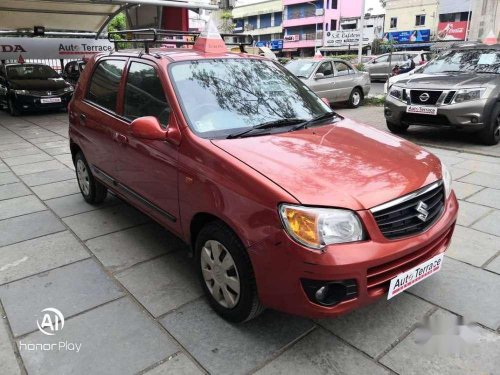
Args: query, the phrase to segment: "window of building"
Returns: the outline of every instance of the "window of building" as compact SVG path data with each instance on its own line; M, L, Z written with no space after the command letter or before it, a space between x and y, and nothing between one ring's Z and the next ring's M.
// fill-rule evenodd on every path
M271 15L270 13L268 14L264 14L260 15L260 23L259 28L264 28L271 27Z
M332 0L331 3L331 9L337 9L338 7L338 0Z
M280 26L282 23L282 12L276 12L278 13L274 13L274 26Z
M415 22L415 26L424 26L425 24L425 20L426 16L424 15L416 15Z
M125 61L119 60L102 60L98 65L94 71L91 81L89 90L87 94L87 99L104 108L114 111L116 110L116 106L118 90L125 65Z
M129 69L127 77L124 102L124 116L131 120L145 116L153 116L157 117L161 125L167 126L170 113L170 107L167 102L161 82L156 70L153 66L136 62L132 62Z
M330 30L332 31L337 30L337 20L331 20L331 25Z
M468 21L469 19L469 12L461 12L460 15L460 21Z
M397 17L391 17L390 22L390 28L396 28L397 26Z

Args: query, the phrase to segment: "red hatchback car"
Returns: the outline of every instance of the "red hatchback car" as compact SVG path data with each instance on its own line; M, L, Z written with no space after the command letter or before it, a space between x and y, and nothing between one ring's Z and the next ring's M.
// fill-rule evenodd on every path
M458 204L451 187L451 176L436 156L405 140L339 116L299 80L278 64L262 57L207 48L199 37L193 49L156 49L148 52L120 52L94 57L83 72L69 108L71 150L82 195L87 202L96 204L104 200L108 189L145 213L191 245L202 286L213 308L223 317L236 323L251 319L266 307L309 317L334 317L386 296L391 297L439 268L443 253L449 245L457 216Z

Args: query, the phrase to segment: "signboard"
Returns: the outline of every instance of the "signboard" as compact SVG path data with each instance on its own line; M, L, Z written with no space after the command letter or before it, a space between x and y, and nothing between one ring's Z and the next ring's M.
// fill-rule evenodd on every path
M384 33L383 38L383 42L393 41L396 43L401 43L422 42L426 42L430 41L430 29L423 29L419 30L397 31Z
M441 41L460 41L465 40L467 29L467 21L460 21L458 22L442 22L438 23L437 39Z
M18 59L21 54L24 59L80 59L84 57L89 57L94 54L104 52L112 52L114 49L114 45L106 39L102 39L64 38L39 38L17 37L0 38L0 60Z
M299 41L299 35L285 35L284 37L284 41L289 42Z
M337 47L358 45L361 34L359 30L340 30L336 31L330 31L326 32L325 36L324 47ZM363 44L365 45L369 44L373 41L374 37L374 31L372 27L368 29L364 29L363 34Z
M279 40L264 41L256 42L255 45L257 47L267 47L271 49L272 50L282 50L283 48L283 40L281 39L277 39Z

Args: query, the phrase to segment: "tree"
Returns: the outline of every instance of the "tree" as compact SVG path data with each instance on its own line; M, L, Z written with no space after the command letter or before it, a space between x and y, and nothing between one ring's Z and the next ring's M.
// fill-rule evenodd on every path
M117 15L112 19L108 25L107 30L109 34L109 32L125 30L127 27L125 15L123 12ZM117 40L121 40L126 39L126 38L120 35L115 35L114 34L113 39ZM118 43L118 48L122 49L125 48L126 43Z
M222 12L220 19L221 19L221 23L218 27L220 32L225 33L232 33L234 29L236 26L233 22L232 18L232 14L231 11L226 10Z

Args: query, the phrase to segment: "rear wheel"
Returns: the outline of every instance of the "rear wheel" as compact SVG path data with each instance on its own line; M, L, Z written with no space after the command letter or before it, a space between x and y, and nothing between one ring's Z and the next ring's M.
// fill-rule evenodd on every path
M89 203L94 204L98 204L102 202L106 198L107 192L107 188L95 179L82 152L81 151L76 154L74 162L75 162L75 168L79 187L82 195L85 200Z
M497 145L500 141L500 105L497 105L493 112L491 121L489 126L484 129L478 134L480 139L483 144L488 145Z
M409 127L410 126L405 124L399 123L399 124L386 121L387 127L390 131L392 133L397 134L401 134L406 132Z
M196 251L196 261L199 272L199 276L202 287L213 309L226 320L237 323L251 320L261 313L264 309L259 300L252 266L245 248L234 232L221 222L216 221L208 224L198 234L195 247Z
M361 103L363 99L363 95L360 89L358 88L354 88L351 92L348 102L348 105L352 108L358 108Z

